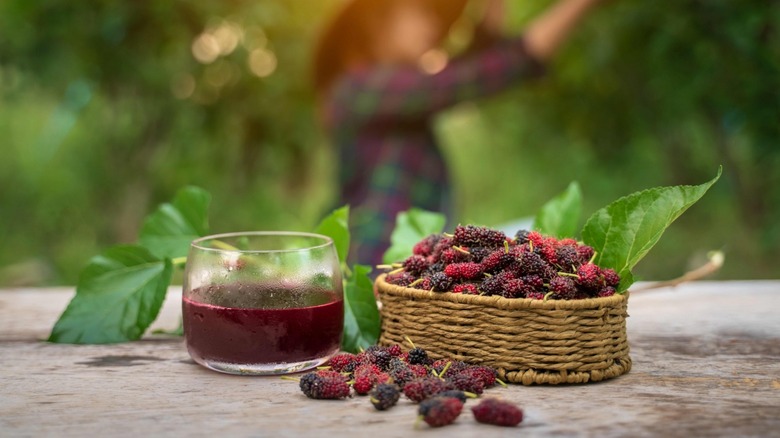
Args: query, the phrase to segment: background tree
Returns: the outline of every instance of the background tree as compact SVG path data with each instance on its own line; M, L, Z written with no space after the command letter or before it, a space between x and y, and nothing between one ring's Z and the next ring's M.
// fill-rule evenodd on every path
M111 243L134 240L142 216L184 184L198 184L213 193L212 230L307 228L333 203L333 158L318 129L308 77L308 57L321 23L341 1L312 2L307 0L126 2L93 1L86 4L55 0L0 2L0 145L0 285L72 283L88 257ZM650 278L673 277L710 250L724 246L729 256L723 277L733 278L777 276L772 261L780 255L780 122L780 66L780 3L754 0L683 0L661 4L624 0L609 3L578 30L545 79L497 99L456 107L438 121L455 173L461 221L475 221L493 225L529 215L573 178L581 181L588 213L618 196L646 187L703 181L724 163L724 179L696 209L683 217L639 270ZM509 2L508 28L517 29L550 1Z

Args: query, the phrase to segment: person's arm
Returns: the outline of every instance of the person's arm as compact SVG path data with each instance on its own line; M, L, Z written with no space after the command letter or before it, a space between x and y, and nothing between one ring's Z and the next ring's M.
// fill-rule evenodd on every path
M541 75L544 70L541 61L549 58L580 17L599 0L560 0L545 14L532 22L526 34L520 37L498 39L495 43L472 54L451 60L443 70L435 74L427 74L414 67L376 67L362 73L353 75L336 83L328 104L330 121L349 120L353 122L363 122L369 120L397 120L419 118L460 102L494 94L527 78ZM500 11L501 2L496 2L497 9L493 12Z
M533 20L524 32L527 50L533 56L542 61L549 60L554 54L568 35L589 9L603 0L562 0L554 5L541 16Z
M332 123L348 120L352 123L362 123L370 120L393 121L419 118L460 102L493 94L519 82L523 79L541 74L543 69L540 63L527 53L523 39L517 37L498 41L470 55L452 59L439 73L429 74L414 66L398 66L374 67L362 72L348 75L337 82L327 103L328 120Z

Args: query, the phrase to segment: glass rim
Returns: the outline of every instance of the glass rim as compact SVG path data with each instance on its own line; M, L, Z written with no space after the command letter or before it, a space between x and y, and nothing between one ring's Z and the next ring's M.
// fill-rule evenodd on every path
M242 231L217 234L200 237L191 242L190 247L205 251L222 252L253 253L288 253L313 250L327 247L328 246L334 246L334 242L332 238L328 236L320 234L307 232L287 231ZM235 249L206 247L200 244L208 240L217 240L225 238L243 237L241 236L292 237L308 237L323 240L321 244L309 245L300 248L286 249Z

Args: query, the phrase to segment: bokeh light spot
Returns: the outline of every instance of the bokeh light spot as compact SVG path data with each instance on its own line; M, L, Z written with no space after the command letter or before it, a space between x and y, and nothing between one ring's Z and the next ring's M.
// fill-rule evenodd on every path
M253 74L261 78L269 76L274 72L277 66L277 59L274 53L266 49L260 48L251 51L248 62L249 67Z
M211 33L204 32L195 38L191 46L192 53L196 60L204 64L208 64L214 61L220 55L221 51L220 46L216 38Z
M174 96L179 99L185 99L190 97L194 91L196 86L195 79L189 74L182 74L177 76L172 80L171 85L171 91Z

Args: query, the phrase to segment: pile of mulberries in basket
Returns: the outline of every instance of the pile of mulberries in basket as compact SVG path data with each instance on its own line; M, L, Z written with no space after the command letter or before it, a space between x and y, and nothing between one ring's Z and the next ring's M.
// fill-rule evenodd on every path
M512 239L499 230L469 225L455 227L454 234L432 234L413 246L413 255L401 263L382 267L394 269L384 279L391 284L437 292L447 292L477 295L497 295L507 298L549 299L568 300L613 296L621 280L613 269L599 267L593 263L596 255L593 248L568 238L560 239L543 235L535 231L520 230Z
M477 398L486 389L504 383L497 379L495 369L485 366L470 365L459 360L431 360L423 348L413 348L405 353L398 344L387 347L373 346L358 354L340 353L331 358L326 367L303 375L299 381L300 390L308 397L314 399L342 399L352 396L353 390L356 395L367 395L374 408L381 411L390 409L397 404L402 394L413 403L418 403L418 418L433 427L439 427L453 423L460 414L468 398ZM505 426L515 426L522 421L523 411L511 402L493 398L486 398L471 409L477 422Z

